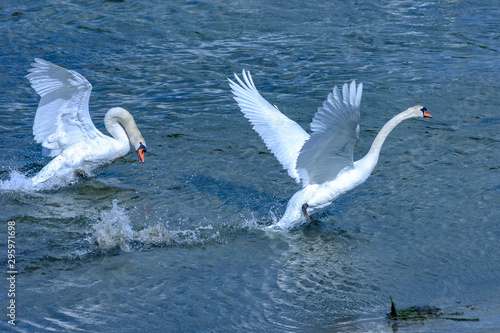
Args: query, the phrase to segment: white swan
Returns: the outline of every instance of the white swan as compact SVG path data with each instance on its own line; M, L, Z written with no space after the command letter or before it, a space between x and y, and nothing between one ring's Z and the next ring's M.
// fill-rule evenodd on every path
M131 144L137 152L140 162L144 162L144 152L146 152L146 142L139 131L131 114L123 108L117 107L111 109L106 113L104 121L106 129L113 137L105 136L94 126L89 113L89 102L92 86L83 76L74 71L70 71L41 59L36 59L27 76L33 88L41 97L36 114L33 129L35 140L43 146L45 154L55 158L48 163L32 180L34 186L46 186L65 185L74 181L79 176L91 176L92 172L109 164L128 153Z
M270 228L288 230L310 222L309 214L329 205L342 194L363 183L369 176L377 163L381 148L390 131L403 120L416 117L431 117L426 108L418 105L410 108L394 117L385 124L375 139L368 153L360 160L353 162L354 145L359 133L359 111L362 92L362 84L356 85L355 80L349 85L344 84L341 95L336 86L313 118L311 125L312 135L307 134L298 124L287 117L263 98L257 90L249 73L243 70L241 79L235 74L238 83L228 79L235 99L245 116L252 123L254 128L291 177L303 186L289 201L284 216Z

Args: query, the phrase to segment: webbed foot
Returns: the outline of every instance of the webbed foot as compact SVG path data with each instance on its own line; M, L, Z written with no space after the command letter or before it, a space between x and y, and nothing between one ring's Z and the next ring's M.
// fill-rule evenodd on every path
M74 171L75 178L83 179L81 180L87 180L91 178L83 171L78 169Z
M310 217L307 212L307 208L310 206L306 203L302 205L302 211L307 221L307 223L311 223L311 221Z

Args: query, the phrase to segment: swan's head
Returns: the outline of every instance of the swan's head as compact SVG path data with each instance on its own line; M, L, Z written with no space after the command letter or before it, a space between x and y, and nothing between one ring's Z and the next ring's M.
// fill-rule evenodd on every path
M432 114L431 116L427 111L427 108L420 105L416 105L416 106L409 108L409 110L408 110L412 118L413 117L420 117L422 118L427 117L432 118Z
M144 163L144 153L148 151L147 150L146 142L142 135L141 134L137 128L137 131L130 131L129 138L131 144L134 148L136 151L139 161L139 162Z
M140 162L144 163L144 153L147 152L146 144L144 139L141 140L144 140L139 142L139 146L136 150Z
M121 137L126 134L125 141L127 137L131 145L136 151L140 162L144 163L144 154L147 150L146 146L146 142L139 130L132 115L126 110L120 107L114 107L108 111L105 117L105 125L108 131L116 138Z

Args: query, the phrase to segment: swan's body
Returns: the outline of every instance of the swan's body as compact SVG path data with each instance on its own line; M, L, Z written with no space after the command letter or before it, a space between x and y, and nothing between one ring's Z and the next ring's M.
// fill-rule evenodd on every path
M107 165L128 153L131 145L136 149L140 162L144 162L144 153L146 149L146 143L137 127L132 115L123 108L116 107L111 109L107 112L104 120L106 128L112 137L104 135L94 126L89 113L89 99L92 87L90 83L81 75L74 71L70 71L41 59L35 59L30 72L27 76L32 86L41 97L35 118L33 133L36 141L42 144L45 154L54 158L32 179L34 187L43 184L52 186L59 185L65 185L74 181L80 176L91 176L94 171Z
M315 115L311 124L312 134L306 133L298 124L291 120L264 99L257 90L249 73L242 71L243 81L235 74L236 82L229 80L235 99L246 117L252 123L253 127L286 170L302 187L289 201L284 215L272 228L290 229L311 221L308 215L331 204L336 198L364 182L376 166L381 148L387 136L396 125L406 119L417 117L432 117L423 106L414 106L397 115L385 124L375 139L367 155L358 161L353 161L354 145L359 133L359 110L362 92L362 83L357 86L354 80L349 86L344 84L341 95L336 86Z

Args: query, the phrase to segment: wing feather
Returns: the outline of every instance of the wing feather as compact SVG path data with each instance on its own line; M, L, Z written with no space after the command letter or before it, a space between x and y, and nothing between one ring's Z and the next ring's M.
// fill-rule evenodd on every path
M309 136L298 124L287 117L262 97L256 88L251 77L250 73L243 70L242 74L243 80L235 74L235 78L237 83L229 79L228 80L236 101L247 119L252 123L254 130L258 133L265 143L291 177L295 179L298 184L300 180L296 167L297 157L302 146Z
M49 156L56 156L67 147L85 138L94 139L98 136L103 136L101 132L97 130L90 117L88 105L92 86L80 73L68 70L44 60L36 58L27 76L33 88L41 97L36 114L33 129L35 140L42 145Z
M360 104L362 93L362 83L357 88L354 80L350 85L344 84L341 95L337 87L328 96L322 107L320 107L315 115L311 124L312 133L309 139L305 142L300 151L297 161L297 166L298 172L304 186L311 184L320 184L329 181L334 180L339 172L347 166L353 166L353 157L354 145L358 137L359 132Z

